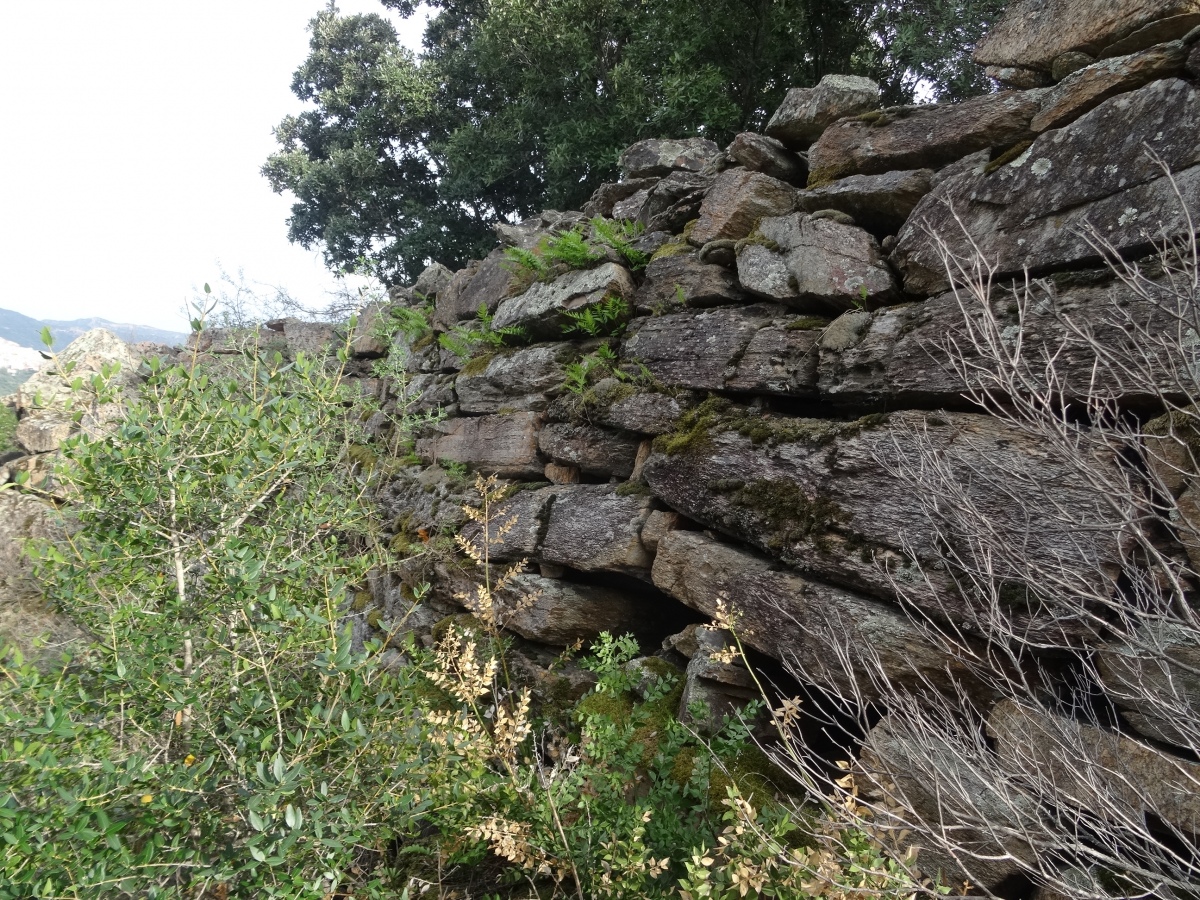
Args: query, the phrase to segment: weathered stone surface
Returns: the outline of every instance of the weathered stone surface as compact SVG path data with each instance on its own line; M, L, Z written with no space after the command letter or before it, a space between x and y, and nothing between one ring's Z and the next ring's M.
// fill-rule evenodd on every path
M766 134L781 141L784 145L793 149L804 150L820 137L825 129L839 119L878 109L880 104L880 89L878 84L866 78L844 75L825 75L815 88L794 88L789 90L782 105L773 115L766 128Z
M1080 51L1095 55L1116 42L1158 21L1200 12L1200 3L1195 0L1126 0L1116 3L1111 0L1019 0L1009 5L1004 15L994 24L975 50L974 60L981 65L1024 66L1049 72L1056 57L1069 51ZM1157 32L1151 43L1111 53L1116 56L1182 36L1196 23L1179 20L1174 24L1174 32Z
M498 223L492 227L502 246L533 249L545 239L555 234L570 230L586 222L588 217L579 212L571 211L545 210L516 224Z
M710 188L701 205L699 219L689 238L692 245L701 246L710 241L721 239L742 239L750 234L758 220L766 216L778 216L791 212L795 207L796 189L782 181L762 174L739 168L722 173Z
M539 446L544 454L558 464L574 466L582 473L603 476L614 476L623 480L631 476L640 440L637 436L615 432L595 425L561 423L552 423L543 427L539 435Z
M502 410L543 411L549 403L546 393L563 382L564 368L578 356L579 350L573 343L559 342L500 352L478 361L470 361L458 375L455 388L461 413L472 415L494 413Z
M1156 817L1187 833L1200 834L1200 764L1184 760L1120 734L1071 720L1037 709L1002 700L988 716L988 730L996 741L996 752L1011 770L1021 772L1023 779L1035 779L1030 789L1038 791L1038 783L1054 786L1044 794L1108 820L1119 821L1134 813Z
M545 462L538 456L537 433L541 423L540 414L532 412L518 412L507 415L495 415L447 420L433 426L433 435L417 441L417 454L429 462L445 459L466 464L478 469L505 477L534 479L541 476Z
M643 472L654 494L682 514L760 549L808 574L884 598L894 598L897 582L904 585L907 598L932 617L976 628L970 600L950 588L940 564L938 526L913 499L914 486L889 467L888 461L934 452L980 513L988 517L998 541L1013 540L1028 548L1030 565L1056 565L1059 558L1113 559L1116 552L1113 535L1102 528L1083 533L1078 522L1107 522L1102 498L1082 484L1070 465L1051 457L1033 438L991 418L975 414L902 412L843 422L772 415L714 400L686 415L674 436L661 438ZM1027 501L1018 510L1010 499L1019 484ZM1046 624L1061 641L1068 622ZM1014 608L1011 616L1026 626L1028 613ZM914 555L929 583L910 564Z
M819 357L818 344L821 334L820 320L812 317L791 317L783 320L775 320L754 333L736 363L736 370L725 378L724 389L732 392L793 397L806 397L815 394L817 366Z
M1055 58L1051 66L1051 77L1054 82L1060 82L1074 72L1091 65L1096 61L1093 56L1079 51L1068 51Z
M880 175L857 175L842 179L820 188L797 192L797 205L801 211L810 213L826 209L835 209L852 216L856 224L877 236L883 236L897 232L907 219L917 204L931 189L932 169L919 169L908 171L895 171Z
M1194 11L1189 13L1163 18L1148 24L1102 48L1098 55L1102 58L1122 56L1142 51L1158 44L1182 38L1193 33L1195 28L1200 25L1200 11Z
M794 675L852 700L870 701L879 697L877 675L882 672L894 685L916 690L930 687L951 695L956 684L973 685L965 664L938 648L896 607L805 577L759 555L720 542L699 532L674 530L659 537L652 575L655 586L708 617L715 615L719 598L738 616L744 642L775 659L787 662Z
M1182 74L1188 51L1181 42L1175 41L1130 55L1101 60L1069 75L1043 97L1041 111L1031 120L1031 130L1037 133L1066 125L1093 109L1108 98L1139 88L1155 80Z
M594 191L592 196L582 209L585 216L612 218L614 205L644 190L647 191L656 185L660 179L655 177L633 179L620 182L603 184Z
M607 376L582 395L565 394L554 401L547 412L548 417L555 421L587 422L625 431L649 435L658 435L671 430L682 411L695 402L682 391L667 393L639 386Z
M852 174L881 174L889 171L939 167L985 148L1006 147L1031 137L1030 122L1041 107L1034 92L1009 91L975 98L956 104L890 108L871 120L845 119L828 128L809 152L809 187L818 187Z
M1159 164L1145 153L1144 143L1169 167L1185 203L1194 210L1200 203L1200 146L1194 138L1200 127L1200 94L1194 86L1178 79L1165 79L1110 99L1066 127L1043 133L1023 155L991 173L970 171L944 181L922 200L901 232L891 259L903 272L905 288L910 292L929 294L948 288L944 265L935 242L928 240L926 228L939 235L951 252L965 259L973 250L962 229L966 229L1000 277L1099 262L1098 254L1081 231L1090 221L1101 226L1101 235L1123 253L1147 246L1160 228L1176 234L1187 227L1174 190Z
M679 233L692 220L698 216L705 195L713 181L713 177L689 172L674 172L662 180L651 189L639 215L638 220L648 232L661 231L671 234Z
M363 309L358 315L358 321L350 337L350 352L355 359L375 359L387 357L391 344L379 336L381 330L390 324L390 313L391 305L387 303L374 303Z
M626 358L645 366L658 381L669 387L682 387L699 391L722 390L727 379L736 373L738 362L756 332L786 314L782 308L766 303L747 307L736 307L697 311L688 311L638 320L623 343L622 352Z
M862 796L876 808L875 822L895 833L908 831L898 850L918 847L916 866L927 878L942 874L942 880L953 890L965 881L991 892L1022 869L1013 856L1030 858L1030 849L1012 840L1011 835L1020 833L1025 816L1036 816L1032 803L1014 802L1012 792L988 781L972 763L988 751L980 742L957 743L950 735L915 734L904 718L894 715L886 716L869 732L856 767ZM925 836L932 830L967 851L952 855ZM916 822L927 823L927 827L912 827Z
M629 574L648 579L652 557L641 543L640 530L653 508L651 498L636 495L620 496L612 485L582 485L558 486L539 557L543 561L582 571L605 571Z
M1200 646L1196 642L1196 635L1178 626L1170 627L1160 624L1149 624L1141 627L1129 645L1107 645L1097 652L1097 661L1106 696L1113 701L1133 728L1144 736L1195 751L1200 744L1200 673Z
M649 189L644 189L614 204L611 216L614 219L622 221L633 221L638 220L649 195Z
M985 75L990 78L1009 88L1024 90L1046 87L1053 83L1053 78L1044 72L1024 67L1010 66L987 66L985 70Z
M733 161L749 170L760 172L771 177L794 184L803 185L807 177L807 168L802 158L791 152L778 140L751 132L745 132L737 135L726 151Z
M694 253L664 256L651 260L644 271L644 279L634 297L634 309L640 313L661 313L667 310L677 310L683 307L700 308L745 302L746 296L740 289L733 273L721 266L700 262Z
M88 391L77 394L72 390L72 382L78 377L85 385L106 366L119 366L119 371L110 383L123 388L128 388L137 382L140 360L126 343L111 332L103 329L94 329L78 337L59 353L53 362L49 363L18 387L15 393L17 411L22 414L39 409L51 409L62 410L71 405L87 404Z
M674 170L700 171L721 150L714 142L700 137L673 140L651 139L641 141L626 149L621 155L619 163L624 179L630 179L669 175Z
M536 557L545 530L551 508L558 495L558 487L544 487L539 489L518 491L494 508L494 513L488 531L489 551L490 559L501 563ZM463 537L482 551L482 526L472 522L462 529Z
M435 262L424 269L412 287L413 295L431 300L449 285L453 277L454 273L444 265Z
M558 646L566 646L580 640L587 646L604 630L615 634L640 633L655 626L658 612L646 597L597 585L572 583L561 579L551 579L529 574L522 574L515 577L511 589L504 592L502 600L509 609L503 613L504 628L527 639Z
M576 466L559 465L555 463L547 463L544 472L545 478L553 484L576 484L581 482L581 472Z
M15 439L18 445L31 454L51 452L57 450L76 428L70 414L56 410L42 410L21 419L16 428Z
M850 312L833 321L821 339L818 387L822 399L860 405L956 406L968 385L962 372L975 372L969 386L980 386L979 370L995 370L996 363L982 352L976 324L968 323L953 292L918 303L885 308L872 313ZM1028 299L1020 303L1009 287L997 284L990 307L997 341L1010 348L1020 339L1030 381L1044 383L1046 362L1053 357L1058 389L1068 401L1080 400L1092 391L1111 391L1129 405L1155 402L1150 391L1135 392L1121 373L1097 358L1095 345L1119 353L1123 347L1135 352L1137 328L1166 329L1171 323L1170 305L1164 289L1151 303L1134 298L1119 281L1105 280L1096 284L1058 287L1050 280L1034 285ZM1137 351L1159 391L1172 394L1181 376L1178 359L1143 344ZM964 295L969 310L978 301ZM1093 334L1096 344L1079 337L1083 334Z
M551 338L561 336L563 327L570 322L563 313L568 310L579 310L615 296L631 302L636 289L628 269L614 263L605 263L595 268L571 271L548 283L535 283L523 293L503 301L497 308L493 322L493 328L516 326L526 329L531 337Z
M451 328L460 321L474 319L481 305L493 314L502 300L518 288L521 279L513 272L514 265L498 251L479 263L473 263L456 273L450 283L438 294L433 319L434 323L443 328Z
M876 240L864 230L828 219L798 213L788 216L763 218L757 227L764 243L748 242L737 256L738 275L744 290L765 298L778 301L805 312L839 312L861 306L872 308L898 300L898 288Z
M25 551L26 542L32 539L56 539L62 536L57 515L48 503L20 491L10 490L0 491L0 646L7 643L17 647L29 660L58 657L67 643L82 636L79 629L69 620L50 609L43 599L41 590L33 576L33 563ZM35 645L42 637L47 642L40 651Z
M677 512L662 510L656 510L651 512L643 526L641 534L642 543L650 553L655 554L662 539L668 534L678 529L682 520Z
M750 702L761 698L761 691L742 661L736 657L728 661L722 654L736 645L729 631L701 624L692 631L695 647L686 668L678 715L679 721L693 728L701 734L710 736L718 732L727 718L737 718Z
M282 333L289 351L288 356L302 353L311 358L325 356L342 345L344 337L339 327L329 323L309 322L294 318L281 319L267 322L267 328Z

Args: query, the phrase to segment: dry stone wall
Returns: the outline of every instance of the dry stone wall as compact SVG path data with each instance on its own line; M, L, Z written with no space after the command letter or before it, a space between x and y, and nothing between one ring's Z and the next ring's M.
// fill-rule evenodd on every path
M359 634L387 633L400 649L406 631L429 643L439 619L464 612L455 598L472 575L448 554L433 552L439 534L483 539L460 515L473 471L513 482L498 519L515 523L491 549L496 564L527 561L509 599L530 672L542 699L585 690L579 671L556 674L543 665L564 645L628 630L688 672L687 698L704 698L715 711L739 708L752 694L746 672L720 655L724 640L700 625L730 605L742 616L746 642L766 662L785 663L799 690L866 707L887 700L882 684L969 701L997 759L1038 752L1039 735L1062 734L1113 769L1133 802L1150 802L1187 841L1200 836L1193 799L1157 799L1142 783L1163 781L1196 795L1195 754L1174 721L1131 703L1130 683L1172 694L1180 716L1200 716L1195 645L1172 643L1168 663L1148 665L1129 647L1113 644L1085 610L1064 618L1034 607L1010 612L1025 641L1057 649L1037 671L1051 682L1071 668L1072 654L1095 657L1115 713L1108 731L1003 701L969 661L987 657L986 604L965 594L942 562L948 550L896 461L932 451L966 484L962 498L985 513L996 538L1046 569L1071 554L1096 561L1097 578L1110 578L1123 552L1109 531L1063 533L1056 510L1103 522L1106 498L1024 431L970 401L987 362L947 274L945 253L992 262L989 314L1003 343L1054 357L1054 388L1067 404L1105 392L1117 413L1151 418L1188 378L1173 359L1143 347L1138 384L1096 351L1131 339L1109 312L1154 334L1179 324L1106 268L1099 240L1131 258L1148 251L1156 234L1186 235L1200 209L1200 8L1190 0L1018 0L976 54L1005 90L960 104L882 108L877 87L865 79L829 75L817 87L792 90L763 135L741 134L724 150L704 139L642 141L621 155L622 181L600 186L582 212L551 212L497 229L497 251L455 273L438 265L361 316L349 365L384 411L367 425L386 438L406 415L434 412L442 417L415 434L414 456L389 461L375 498L392 545L421 551L370 578L368 597L350 612ZM906 783L915 813L950 820L969 811L940 807L938 754L909 743L888 713L858 747L869 784ZM967 873L990 891L1032 866L1023 848L964 823L965 841L992 861ZM332 328L279 321L263 333L285 351L310 350L335 336ZM438 335L477 328L480 309L509 336L461 357L445 347ZM19 436L30 452L56 447L56 419L26 410ZM576 266L551 257L550 246L574 229L596 257ZM1009 486L1016 475L1042 486L1043 511L1016 503ZM214 358L237 350L235 334L204 332L195 347ZM393 331L399 309L426 310L428 330ZM926 863L954 875L961 860L926 846ZM1197 490L1168 471L1162 479L1181 498ZM1130 461L1100 455L1096 465L1112 474ZM978 785L975 812L989 807L993 785ZM412 585L433 582L422 605L412 603ZM1018 298L1006 282L1041 278ZM509 247L532 253L544 263L525 267ZM387 358L389 375L372 375L373 363ZM1055 759L1032 761L1053 776Z
M912 436L959 467L967 501L986 513L999 541L1021 546L1042 569L1071 554L1096 561L1097 579L1109 578L1122 552L1110 533L1063 533L1054 509L1103 520L1105 498L1022 429L988 415L967 396L986 364L947 275L945 254L981 254L994 265L990 315L1006 341L1019 334L1027 353L1053 348L1055 388L1069 402L1106 392L1130 413L1149 417L1179 383L1178 361L1144 352L1148 377L1137 385L1095 353L1130 339L1109 314L1115 308L1150 331L1170 327L1159 302L1130 290L1106 268L1099 238L1130 258L1147 252L1159 233L1185 234L1200 203L1199 8L1190 2L1031 0L1015 4L977 54L1004 89L960 104L882 108L876 85L838 75L790 93L764 135L744 134L723 150L704 140L645 140L622 155L623 180L601 186L581 213L553 212L497 230L501 248L430 290L393 289L393 306L431 305L435 331L470 326L480 306L524 335L464 360L436 349L436 333L391 354L408 370L407 383L381 385L399 409L441 408L446 417L417 438L419 462L397 472L380 496L399 543L450 525L466 491L459 465L521 482L500 514L519 523L495 550L498 561L525 560L541 591L537 608L513 627L528 643L559 644L606 630L635 630L688 672L688 694L727 710L746 702L746 677L716 662L695 628L729 603L741 614L748 646L820 694L862 704L881 700L880 683L968 698L1005 754L1036 730L1070 729L1056 718L1012 710L966 660L985 657L987 605L965 595L943 565L946 547L894 460L918 452ZM1084 613L1053 617L1031 608L1010 613L1026 641L1099 653L1117 706L1129 680L1149 676ZM1170 722L1125 705L1119 738L1074 725L1089 753L1137 760L1131 780L1187 757ZM912 803L932 818L956 814L938 806L937 765L912 765L914 750L888 717L862 743L861 766L914 786ZM1034 864L1020 847L966 823L975 850L996 859L968 870L987 889L1000 889ZM548 247L572 228L595 250L597 260L574 269L549 259ZM619 298L623 313L591 337L572 330L575 315ZM1013 474L1044 485L1045 515L1015 502L1008 486ZM625 248L604 243L593 217L631 226ZM548 258L542 273L525 270L502 247L518 247ZM926 846L926 865L962 874L953 855ZM1179 833L1199 833L1184 807L1168 805ZM1039 279L1019 302L1003 285L1027 277ZM1185 686L1192 716L1200 704L1191 675L1170 681ZM1117 473L1124 461L1100 456L1097 465ZM980 785L975 812L988 805L988 786Z

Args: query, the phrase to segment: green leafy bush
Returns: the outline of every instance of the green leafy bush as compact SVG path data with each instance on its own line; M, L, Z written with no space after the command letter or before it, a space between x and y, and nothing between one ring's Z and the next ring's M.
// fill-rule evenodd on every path
M105 439L74 438L65 445L62 481L76 498L72 542L44 548L40 573L49 599L94 635L95 643L59 671L43 673L10 657L0 680L0 817L5 837L0 849L0 897L81 896L197 896L220 889L237 896L318 896L349 884L362 896L379 896L384 881L378 855L392 832L384 819L416 805L399 787L413 764L397 682L353 650L339 609L372 560L359 486L342 463L356 435L348 393L337 376L303 357L288 365L276 358L248 357L226 375L151 363L143 396L113 434Z

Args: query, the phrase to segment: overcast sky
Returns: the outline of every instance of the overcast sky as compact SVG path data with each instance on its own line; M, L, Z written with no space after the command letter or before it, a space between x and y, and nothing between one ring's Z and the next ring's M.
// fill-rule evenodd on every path
M271 131L283 116L303 108L289 90L292 73L307 54L307 21L325 5L324 0L206 0L194 3L166 3L161 0L0 0L0 82L6 85L0 146L0 306L42 319L94 317L187 331L183 305L206 280L216 286L221 266L233 275L241 268L248 280L285 287L301 300L319 305L334 283L316 254L287 243L285 223L292 200L272 193L258 169L276 146ZM424 19L404 22L391 15L408 45L418 49ZM342 12L386 12L376 0L338 0Z

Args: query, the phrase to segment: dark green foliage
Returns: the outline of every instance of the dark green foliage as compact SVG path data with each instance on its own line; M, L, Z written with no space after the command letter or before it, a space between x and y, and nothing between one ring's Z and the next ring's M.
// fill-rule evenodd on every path
M631 143L649 137L702 135L724 145L739 131L761 131L789 88L813 85L825 74L854 73L880 78L890 103L910 99L920 78L939 97L956 98L985 88L966 56L973 42L1001 4L1000 0L907 0L883 4L850 0L712 0L701 7L672 0L506 0L435 0L420 61L399 45L392 26L377 15L342 16L330 7L313 19L309 57L295 73L291 89L309 108L276 127L280 148L262 169L276 191L295 194L289 237L307 247L321 246L332 269L367 268L390 283L415 278L430 260L455 268L491 249L493 224L522 218L542 208L579 209L597 184L616 177L618 154ZM411 0L381 0L385 6L410 15Z

